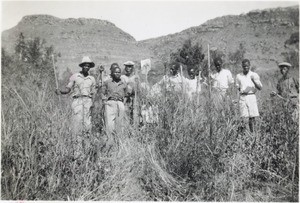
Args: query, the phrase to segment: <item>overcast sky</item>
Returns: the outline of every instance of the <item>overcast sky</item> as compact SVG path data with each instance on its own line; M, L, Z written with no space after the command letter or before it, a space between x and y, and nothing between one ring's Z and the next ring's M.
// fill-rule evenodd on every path
M297 5L299 6L298 0L294 1L199 1L157 1L126 1L121 1L2 1L1 16L1 31L15 27L24 15L41 14L46 14L55 16L61 18L77 18L81 17L88 18L95 18L110 21L123 30L131 35L137 40L141 40L179 32L190 27L199 25L210 19L225 15L237 15L248 12L252 10L259 9L282 7Z

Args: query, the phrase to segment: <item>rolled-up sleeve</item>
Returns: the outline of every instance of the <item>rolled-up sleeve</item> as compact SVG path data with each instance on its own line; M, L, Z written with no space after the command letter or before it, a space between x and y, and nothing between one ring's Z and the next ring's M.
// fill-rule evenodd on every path
M70 89L74 86L76 77L78 75L74 74L70 77L69 82L66 87L66 88L70 88Z

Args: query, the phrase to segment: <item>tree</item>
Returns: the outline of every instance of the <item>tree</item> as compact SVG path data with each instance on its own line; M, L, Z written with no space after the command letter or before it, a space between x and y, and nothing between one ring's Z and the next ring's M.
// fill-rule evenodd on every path
M172 61L181 63L187 66L188 67L193 67L197 69L199 65L200 65L204 58L204 54L202 52L202 46L199 45L199 43L193 46L191 40L189 39L185 41L182 47L183 48L178 49L175 53L171 53L171 55L170 56Z
M233 53L229 53L229 59L232 63L236 64L240 64L244 58L244 56L246 52L246 50L243 44L241 43L240 42L239 48Z
M284 60L285 61L290 63L293 65L294 69L295 70L299 71L299 32L298 32L291 34L291 35L289 39L285 41L285 48L290 49L286 52L281 53L282 56L283 54ZM296 74L298 73L297 71Z
M3 47L1 49L1 62L2 70L6 70L8 67L9 69L9 67L13 60L11 56L7 53Z
M35 65L40 65L42 60L42 44L39 37L37 37L32 40L29 40L27 43L27 50L26 55L28 59L29 62Z
M24 36L22 32L19 35L18 39L16 43L15 49L15 53L19 56L19 60L25 60L24 54L26 49L26 45Z

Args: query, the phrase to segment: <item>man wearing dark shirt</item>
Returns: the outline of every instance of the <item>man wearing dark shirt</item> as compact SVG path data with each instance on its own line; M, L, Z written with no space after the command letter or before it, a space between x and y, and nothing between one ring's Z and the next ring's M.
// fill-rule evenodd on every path
M105 106L105 110L106 130L107 134L111 134L112 133L116 130L116 126L118 126L118 130L122 129L121 125L122 126L124 122L124 116L125 110L124 103L124 99L129 93L127 84L125 81L121 80L121 70L118 64L114 62L111 66L111 78L107 79L103 84L102 89L102 99Z
M278 64L282 76L279 80L277 86L277 92L273 91L270 96L274 96L278 95L281 98L286 100L290 104L288 108L293 108L291 109L290 109L292 113L292 119L296 122L298 122L299 112L299 102L298 98L299 92L299 83L298 79L294 78L295 77L290 76L289 71L292 65L291 64L286 62L283 62Z

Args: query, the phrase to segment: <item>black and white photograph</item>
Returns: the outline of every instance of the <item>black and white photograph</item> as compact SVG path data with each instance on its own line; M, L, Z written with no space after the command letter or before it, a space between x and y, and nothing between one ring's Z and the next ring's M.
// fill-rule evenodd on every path
M1 201L11 200L17 203L32 201L102 201L241 202L299 202L299 1L231 1L173 0L133 1L123 0L103 1L8 1L1 0Z

